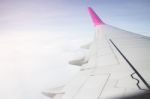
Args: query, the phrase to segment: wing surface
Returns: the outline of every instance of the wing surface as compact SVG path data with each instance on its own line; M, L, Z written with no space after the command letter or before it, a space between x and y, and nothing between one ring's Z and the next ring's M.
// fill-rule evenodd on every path
M73 79L65 86L59 90L58 91L58 92L54 89L52 90L48 93L53 94L52 98L55 99L115 99L121 97L125 97L134 94L139 93L148 92L150 88L150 51L150 38L140 35L136 34L105 24L96 14L92 9L93 8L88 8L88 10L90 14L96 28L96 33L93 41L90 45L88 51L89 49L89 54L82 59L82 61L88 61L86 62L81 62L81 69L74 79Z

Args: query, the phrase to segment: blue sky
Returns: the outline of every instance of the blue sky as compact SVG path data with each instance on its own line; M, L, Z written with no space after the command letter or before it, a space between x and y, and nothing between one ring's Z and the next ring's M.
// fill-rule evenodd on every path
M15 31L29 31L31 30L36 32L37 31L43 31L68 32L73 32L81 34L85 31L87 35L91 33L93 28L91 25L91 21L86 9L88 5L93 7L93 8L98 14L102 19L102 20L108 24L114 25L118 27L120 27L127 30L148 35L150 22L149 20L150 12L149 8L150 2L149 0L122 0L124 1L116 0L54 0L56 1L48 0L1 0L1 11L0 9L1 15L0 14L1 21L1 32L2 30Z
M91 6L97 13L105 23L127 30L141 34L150 36L150 0L0 0L0 65L0 94L0 98L5 99L47 99L41 93L42 91L47 89L53 87L64 84L69 79L80 69L76 67L69 65L68 61L74 58L81 57L88 52L78 47L89 42L92 40L95 32L95 29L87 11L87 6Z

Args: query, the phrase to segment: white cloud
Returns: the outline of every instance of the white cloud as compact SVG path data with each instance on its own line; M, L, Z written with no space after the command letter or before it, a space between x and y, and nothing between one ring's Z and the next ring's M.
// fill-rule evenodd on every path
M40 93L43 91L53 86L55 86L63 84L72 76L77 72L78 68L69 65L68 62L71 58L72 53L76 52L80 54L78 50L80 45L78 45L83 43L88 40L83 40L79 39L79 40L74 39L70 40L65 38L65 33L62 33L61 36L56 34L51 34L36 32L38 33L13 33L8 35L8 34L1 35L0 40L0 55L1 53L0 60L0 82L1 94L0 96L4 99L9 99L11 96L11 99L44 99L44 96Z

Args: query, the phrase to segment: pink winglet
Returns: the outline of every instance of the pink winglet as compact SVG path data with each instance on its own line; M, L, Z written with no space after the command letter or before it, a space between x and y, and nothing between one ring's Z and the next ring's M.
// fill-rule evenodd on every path
M104 24L102 21L96 14L91 7L88 7L88 10L90 14L92 19L95 26Z

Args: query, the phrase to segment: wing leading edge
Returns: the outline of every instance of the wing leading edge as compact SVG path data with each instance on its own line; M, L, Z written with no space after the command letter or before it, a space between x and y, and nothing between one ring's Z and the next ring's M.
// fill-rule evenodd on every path
M150 73L150 52L149 54L150 46L150 38L140 35L136 34L110 26L104 23L89 6L88 10L90 14L94 24L96 27L96 33L95 37L93 41L90 45L88 51L89 49L89 54L85 56L82 60L83 61L88 61L86 62L81 62L81 69L74 79L68 83L62 88L51 89L47 94L48 95L52 97L52 99L105 99L109 98L110 99L128 97L128 96L137 94L141 93L145 93L149 92L150 78L149 71Z

